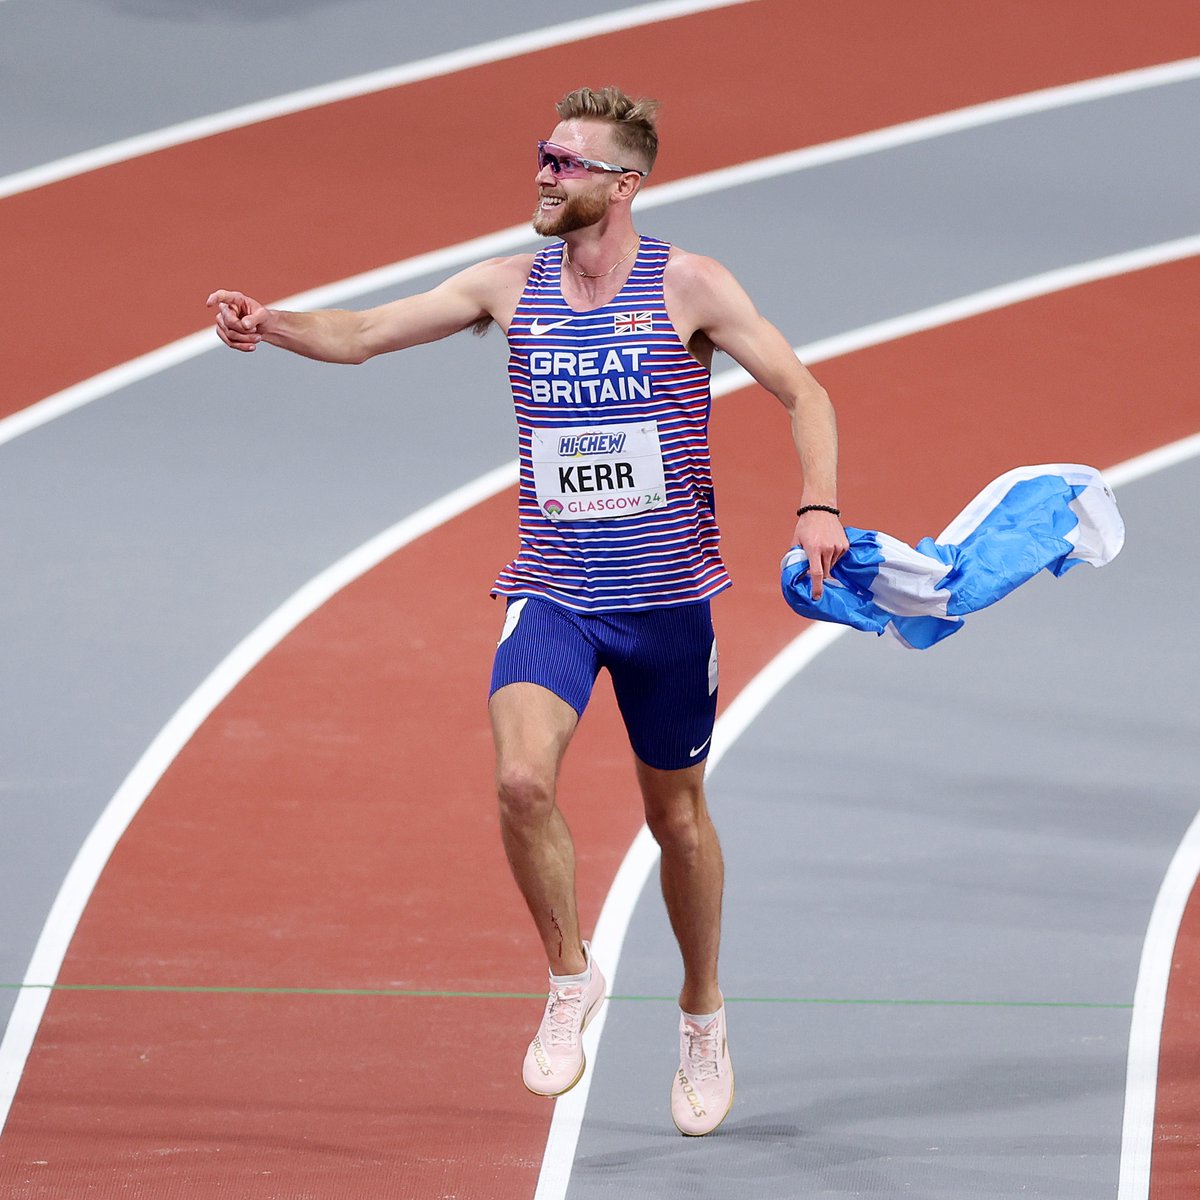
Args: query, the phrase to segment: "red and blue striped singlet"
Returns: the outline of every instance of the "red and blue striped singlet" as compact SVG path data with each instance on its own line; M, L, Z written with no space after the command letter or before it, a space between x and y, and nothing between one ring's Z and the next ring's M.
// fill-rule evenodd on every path
M538 252L509 330L509 373L517 421L520 464L519 503L519 553L495 581L493 594L541 596L578 612L640 609L703 601L730 585L719 551L707 430L710 408L710 372L688 352L669 319L664 300L663 276L671 246L643 236L630 277L612 302L583 314L568 307L561 290L563 242Z

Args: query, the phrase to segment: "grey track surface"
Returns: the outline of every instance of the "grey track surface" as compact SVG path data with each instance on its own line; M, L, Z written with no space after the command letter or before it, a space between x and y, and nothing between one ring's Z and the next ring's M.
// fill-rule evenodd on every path
M1131 631L1123 600L1172 531L1152 514L1194 509L1195 469L1184 467L1121 493L1136 538L1115 565L1017 595L929 656L891 655L868 638L844 639L805 673L713 776L713 800L731 864L725 983L730 995L1127 1002L1150 901L1187 816L1187 730L1171 719L1167 679L1186 682L1187 655L1144 627ZM307 579L381 529L511 455L512 423L501 378L502 338L464 338L354 369L323 367L271 353L205 355L0 447L0 526L1 618L21 635L0 643L0 790L6 835L0 841L0 981L20 980L51 901L82 838L151 737L230 648ZM1128 1016L1127 1010L743 1004L731 1012L742 1094L727 1136L683 1146L663 1122L675 1019L670 1004L617 1002L610 1018L571 1194L675 1195L795 1195L795 1170L807 1171L804 1194L1014 1195L1016 1169L1045 1196L1108 1195ZM797 344L1042 270L1196 232L1197 165L1191 144L1200 86L1181 84L982 129L646 213L643 228L728 261L768 313ZM238 6L0 2L0 101L28 105L0 140L0 173L245 101L514 32L533 22L524 5L481 6L455 27L436 8L406 5L402 39L394 3L316 4ZM655 896L640 905L618 982L621 993L670 993L676 956ZM885 748L913 772L896 795L865 797L850 764L873 776ZM797 713L816 757L811 787L795 786ZM1053 649L1062 607L1080 604L1077 652ZM1129 705L1110 705L1103 685L1116 679ZM931 752L928 731L945 718L954 723ZM553 19L584 15L589 5L564 4Z
M1130 1009L1133 995L1141 943L1166 864L1195 813L1200 649L1171 624L1135 610L1130 598L1189 535L1186 524L1200 488L1196 460L1118 490L1131 538L1121 556L1101 573L1078 567L1062 580L1038 579L928 654L905 652L866 634L847 634L798 676L712 773L708 792L728 860L723 975L726 996L762 999L728 1005L739 1100L725 1126L698 1150L673 1133L666 1099L674 1063L676 1010L670 1002L612 1002L568 1200L617 1195L634 1178L640 1195L665 1198L901 1196L932 1200L1029 1196L1073 1200L1115 1196ZM621 996L662 996L676 987L678 954L653 885L642 896L630 927L614 991ZM1200 566L1192 555L1174 581L1185 590L1200 584Z
M546 20L545 10L511 0L482 3L413 4L387 0L206 0L3 0L0 4L0 83L5 115L0 140L0 176L36 166L79 152L222 110L535 29ZM551 20L557 23L637 6L642 0L556 0Z

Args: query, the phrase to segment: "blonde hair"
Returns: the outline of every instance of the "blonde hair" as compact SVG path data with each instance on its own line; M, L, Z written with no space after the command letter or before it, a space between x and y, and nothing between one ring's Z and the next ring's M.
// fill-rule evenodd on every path
M652 169L658 152L658 137L655 124L660 101L648 98L632 98L615 86L610 85L598 90L583 87L569 93L558 102L555 109L562 120L578 119L602 122L611 126L617 147L638 165L648 171Z

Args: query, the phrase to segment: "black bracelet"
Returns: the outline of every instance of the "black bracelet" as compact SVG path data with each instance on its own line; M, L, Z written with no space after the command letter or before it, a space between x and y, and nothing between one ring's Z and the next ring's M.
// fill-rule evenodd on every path
M811 511L823 511L841 517L840 509L832 505L818 504L808 504L799 508L796 512L797 518Z

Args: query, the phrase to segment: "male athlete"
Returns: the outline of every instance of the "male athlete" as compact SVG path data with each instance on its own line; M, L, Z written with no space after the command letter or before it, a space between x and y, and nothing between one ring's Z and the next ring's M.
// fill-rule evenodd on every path
M672 1081L672 1114L681 1133L697 1136L714 1130L732 1106L734 1084L717 970L723 875L721 850L706 807L703 776L716 710L718 660L708 602L730 583L718 551L707 435L710 363L715 348L727 352L787 409L804 479L794 538L809 553L815 593L847 544L836 507L836 423L828 397L726 269L716 262L635 232L630 206L657 157L656 102L584 87L561 100L551 140L538 143L536 233L555 239L540 252L490 260L461 271L432 290L366 311L285 312L266 308L238 291L213 292L218 335L232 348L252 352L261 341L322 361L353 363L494 322L507 334L520 456L519 553L501 572L492 590L508 602L494 663L490 702L503 842L549 959L550 990L542 1021L524 1059L523 1083L538 1096L559 1096L579 1082L585 1066L581 1035L605 998L605 979L580 934L576 905L573 843L555 797L560 765L601 667L608 669L631 743L648 826L661 848L661 887L683 961L679 1069Z

